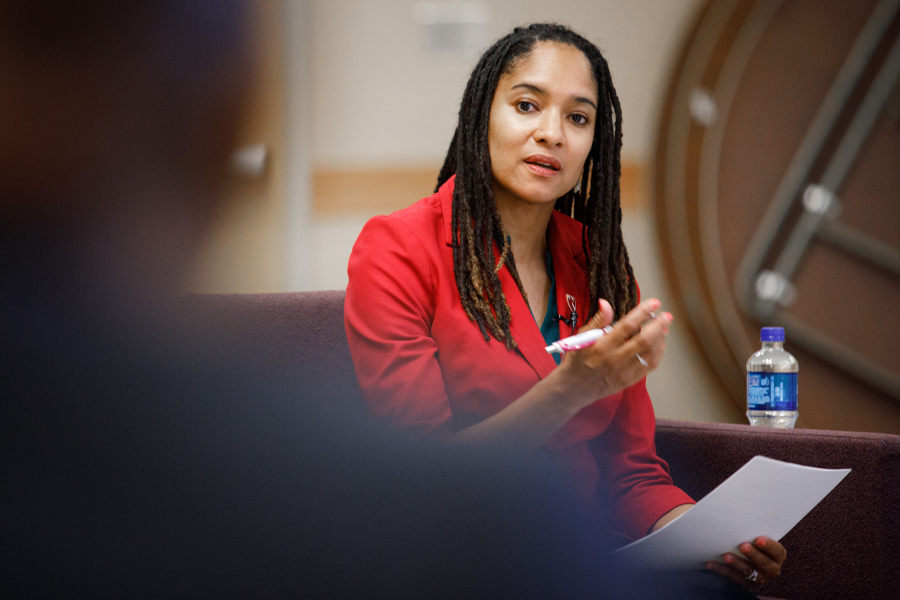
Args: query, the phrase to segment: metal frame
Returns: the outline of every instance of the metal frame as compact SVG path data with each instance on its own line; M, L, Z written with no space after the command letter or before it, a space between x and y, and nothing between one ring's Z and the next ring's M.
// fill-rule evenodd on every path
M793 341L885 393L900 399L900 375L883 367L847 346L833 340L779 308L793 288L790 281L813 239L819 237L894 274L900 275L900 250L838 222L836 197L844 179L900 77L900 37L896 40L818 183L810 183L809 174L833 128L900 6L900 0L881 0L861 32L793 158L741 262L735 282L736 295L742 309L757 319L789 327ZM805 210L791 232L771 271L761 269L770 249L802 189Z

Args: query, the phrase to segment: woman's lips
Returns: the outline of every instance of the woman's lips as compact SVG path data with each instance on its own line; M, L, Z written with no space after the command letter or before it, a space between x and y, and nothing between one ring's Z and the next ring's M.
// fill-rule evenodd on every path
M561 162L554 158L544 155L533 155L526 158L525 162L532 171L539 175L546 176L550 176L558 173L561 168Z

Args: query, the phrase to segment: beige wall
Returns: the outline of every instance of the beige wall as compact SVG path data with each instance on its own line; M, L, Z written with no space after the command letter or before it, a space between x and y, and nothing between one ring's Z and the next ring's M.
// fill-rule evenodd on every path
M286 116L284 41L280 0L257 0L252 30L257 44L258 71L247 117L240 134L236 149L247 145L264 144L268 151L268 160L263 174L254 178L233 174L228 183L227 197L204 245L187 286L191 291L208 292L269 292L283 290L285 270L285 229L287 164L285 128Z
M411 1L311 0L310 9L313 55L313 161L317 167L329 167L441 163L453 132L458 106L473 60L447 58L428 51L424 43L424 29L411 18ZM490 42L519 24L550 20L569 25L599 45L607 56L624 112L624 150L626 158L644 160L650 156L656 113L670 63L683 31L702 2L698 0L491 0L494 17L488 28Z

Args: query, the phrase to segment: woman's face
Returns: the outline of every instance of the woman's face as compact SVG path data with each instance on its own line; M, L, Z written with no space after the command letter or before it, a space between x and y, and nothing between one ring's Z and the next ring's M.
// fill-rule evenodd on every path
M593 141L598 101L598 90L588 60L580 50L569 45L552 42L537 43L531 53L520 59L513 71L500 77L492 103L489 121L489 149L492 166L494 195L498 205L509 202L552 203L574 187L580 176Z

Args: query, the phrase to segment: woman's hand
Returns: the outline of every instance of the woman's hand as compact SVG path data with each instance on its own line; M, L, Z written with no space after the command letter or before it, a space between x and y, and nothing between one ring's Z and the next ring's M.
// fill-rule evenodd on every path
M567 352L560 366L555 372L566 387L570 398L584 406L599 398L608 396L637 382L658 365L663 355L668 327L674 317L667 312L652 318L652 313L660 307L658 299L650 299L641 303L614 325L612 331L590 346L580 350ZM600 300L600 309L586 325L579 329L578 333L610 325L614 313L607 300Z
M760 585L780 575L782 566L786 558L786 550L782 544L767 537L760 536L751 543L747 542L740 544L739 549L743 556L738 556L731 553L723 554L723 563L712 561L707 563L706 568L745 586Z
M658 364L663 352L664 342L672 316L667 312L646 323L652 312L660 307L659 300L652 299L644 302L630 312L614 326L611 332L603 336L591 346L568 353L560 365L523 395L492 416L457 433L455 438L463 443L499 445L529 451L538 449L579 411L599 398L607 396L637 382ZM601 300L600 310L579 332L601 328L611 323L614 314L608 302Z

